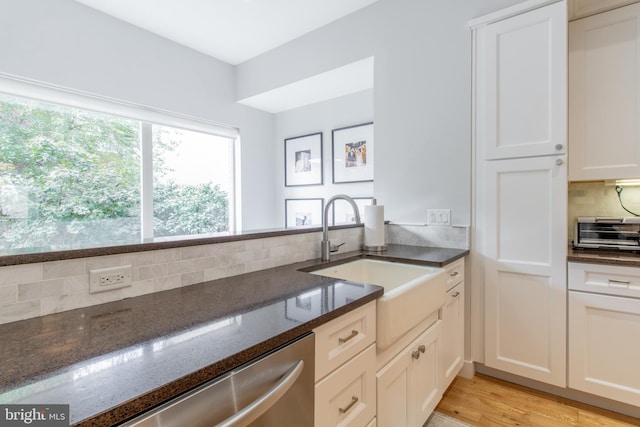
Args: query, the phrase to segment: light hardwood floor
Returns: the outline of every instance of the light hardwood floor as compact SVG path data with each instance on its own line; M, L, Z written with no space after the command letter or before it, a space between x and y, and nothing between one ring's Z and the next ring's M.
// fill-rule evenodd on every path
M583 427L605 427L640 426L640 419L630 417L520 386L479 374L470 380L460 377L456 378L436 409L437 411L478 427L522 426L545 427L578 426Z

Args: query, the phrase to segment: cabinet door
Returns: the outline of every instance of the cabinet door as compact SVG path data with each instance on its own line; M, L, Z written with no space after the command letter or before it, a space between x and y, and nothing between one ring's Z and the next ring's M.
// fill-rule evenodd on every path
M564 2L560 2L488 25L478 32L478 59L477 63L478 83L477 93L479 106L477 113L477 138L484 149L486 159L496 159L566 153L567 67L567 27L566 6Z
M637 406L640 401L640 370L637 365L640 360L640 300L635 299L584 293L571 291L569 295L569 387Z
M486 162L485 277L485 364L490 367L562 387L566 384L566 245L567 191L566 168L563 156L505 160Z
M442 310L442 346L443 348L441 361L442 389L443 391L447 389L462 367L464 362L464 283L460 283L456 286L447 292L446 302Z
M412 386L412 390L414 394L414 400L415 405L410 425L418 427L423 426L441 399L443 391L440 386L440 378L439 374L440 370L441 336L441 324L437 324L425 331L417 340L417 354L414 346L412 354L413 360Z
M638 102L640 95L640 3L572 22L569 27L569 60L570 66L569 89L569 114L570 166L569 175L571 180L592 180L626 178L638 178L640 174L640 106Z
M439 321L425 331L377 373L377 420L380 427L410 426L420 427L425 423L442 396L439 377L440 327Z
M377 373L377 422L379 427L410 426L409 421L411 418L411 412L414 405L411 389L412 360L412 352L416 349L409 345L403 350Z

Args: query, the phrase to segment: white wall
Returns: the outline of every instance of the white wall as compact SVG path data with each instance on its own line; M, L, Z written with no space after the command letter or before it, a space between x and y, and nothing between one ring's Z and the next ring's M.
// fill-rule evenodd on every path
M278 212L282 208L282 133L276 133L272 116L235 103L235 99L243 98L371 56L375 57L375 87L373 91L377 157L375 169L374 195L385 204L387 218L399 223L425 223L427 208L450 208L454 225L467 225L470 221L470 150L471 34L467 26L468 19L520 2L515 0L383 0L236 67L214 59L107 16L70 0L3 0L0 4L0 71L53 84L240 127L242 139L244 229L256 229L277 226L283 221Z
M376 154L374 196L384 202L386 218L401 223L425 223L428 208L446 208L452 210L452 224L457 225L470 225L471 160L471 33L466 23L471 19L520 2L515 0L381 0L375 4L237 66L237 94L243 98L374 55L374 111Z
M324 198L325 202L333 195L343 193L355 197L373 197L373 182L332 184L332 130L339 128L373 121L373 90L367 90L353 94L275 114L275 148L274 159L278 176L275 185L278 190L278 197L280 201L276 216L282 220L276 225L283 228L285 215L284 208L284 198ZM284 187L284 139L317 132L323 132L323 158L324 186Z
M237 127L241 129L243 169L242 184L246 194L253 197L243 196L244 228L249 229L263 228L275 222L275 187L273 183L275 171L273 163L263 161L272 150L273 116L235 103L235 67L202 54L117 20L71 0L3 0L0 4L0 73L5 73L64 87L200 118Z

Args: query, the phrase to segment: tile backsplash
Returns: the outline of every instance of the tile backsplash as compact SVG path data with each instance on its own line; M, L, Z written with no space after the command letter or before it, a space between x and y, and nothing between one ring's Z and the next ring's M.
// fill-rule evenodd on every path
M441 247L459 249L468 249L470 246L470 228L462 226L438 226L416 225L389 223L386 229L386 242L392 244L403 244L415 246L422 246Z
M31 318L190 285L198 283L312 259L319 258L322 232L313 232L258 239L105 256L0 267L0 324ZM125 265L132 265L132 286L101 293L89 294L89 270ZM331 239L336 242L346 242L340 251L351 251L359 249L363 237L363 227L331 230Z
M94 257L0 267L0 324L11 322L104 303L270 268L321 257L319 251L322 232L312 232L249 240ZM419 225L387 224L386 229L386 243L456 248L465 249L469 247L469 227L438 227ZM100 293L89 294L89 270L132 265L132 286ZM359 250L363 239L363 227L331 230L331 240L335 242L346 242L340 252Z

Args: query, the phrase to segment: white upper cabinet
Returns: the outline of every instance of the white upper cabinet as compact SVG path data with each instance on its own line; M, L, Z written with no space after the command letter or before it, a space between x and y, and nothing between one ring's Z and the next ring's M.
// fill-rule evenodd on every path
M569 20L571 21L607 11L630 4L638 2L638 0L568 0L569 8Z
M569 28L569 129L570 149L569 180L599 180L640 177L640 3L572 22Z
M487 25L483 30L478 32L478 44L484 50L477 55L478 89L477 140L484 148L485 159L499 159L558 154L565 154L566 148L567 130L566 126L567 84L567 26L566 3L560 2Z

